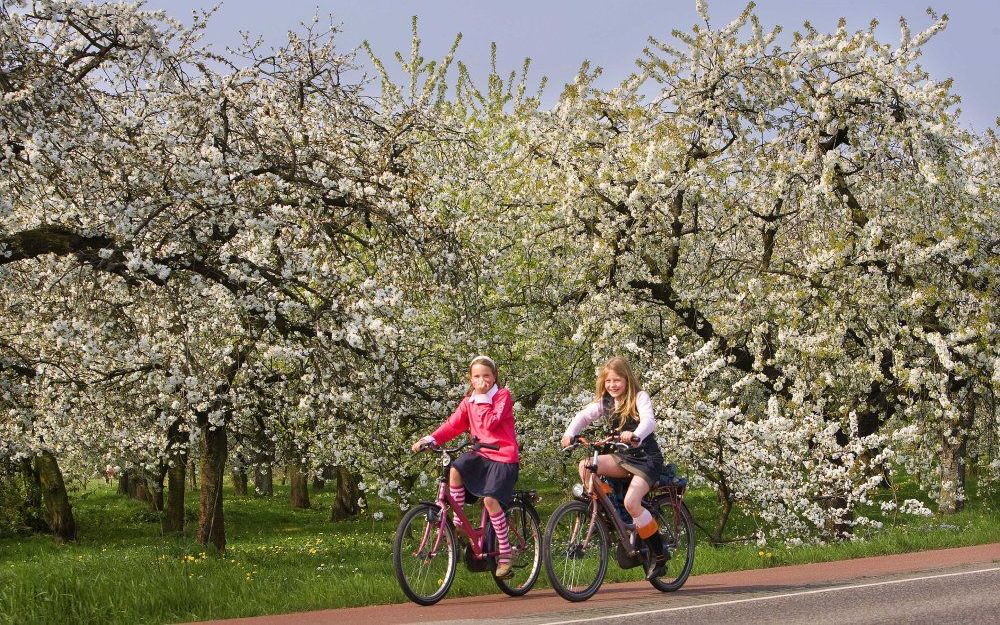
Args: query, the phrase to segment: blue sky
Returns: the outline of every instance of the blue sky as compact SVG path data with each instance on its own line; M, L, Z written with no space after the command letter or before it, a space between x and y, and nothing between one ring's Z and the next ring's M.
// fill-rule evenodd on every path
M464 33L459 55L476 75L483 75L488 67L490 41L498 44L498 64L502 70L519 69L524 57L531 57L534 76L549 76L548 99L556 98L564 82L570 81L584 58L604 68L607 86L631 72L649 34L665 40L676 27L687 31L697 20L694 0L509 0L503 1L449 0L227 0L213 17L208 32L208 42L221 47L238 43L240 29L262 35L267 43L279 44L301 21L309 21L314 14L331 15L342 24L341 50L348 51L367 38L380 56L389 60L395 50L409 51L410 16L417 14L426 57L441 57L458 31ZM962 124L980 131L993 125L1000 110L1000 3L995 0L953 0L930 5L940 13L948 13L951 21L947 29L926 46L923 64L936 78L955 78L955 90L962 98ZM782 24L787 34L809 19L819 30L832 30L841 16L847 17L849 27L864 28L873 17L879 19L882 40L899 41L898 16L907 16L915 33L930 23L924 11L928 3L908 0L759 0L757 11L765 25ZM188 23L192 9L214 6L216 0L148 0L147 7L166 9L172 16ZM708 0L714 25L722 25L736 16L746 3L742 0Z

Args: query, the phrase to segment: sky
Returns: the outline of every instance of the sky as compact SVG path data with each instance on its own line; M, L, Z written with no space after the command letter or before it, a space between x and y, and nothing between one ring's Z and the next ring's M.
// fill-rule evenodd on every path
M458 55L478 78L485 75L489 66L491 41L498 44L498 67L503 74L520 69L524 57L531 57L533 77L549 76L546 99L550 105L557 97L563 84L572 80L584 58L605 70L602 86L610 86L635 69L634 62L650 35L668 40L673 29L689 30L698 20L694 0L463 0L225 0L212 18L205 38L220 51L241 41L240 30L262 36L267 44L280 45L289 32L318 14L341 24L340 51L348 52L367 39L380 57L395 63L392 54L399 49L409 56L411 16L418 15L419 31L427 59L443 57L458 32L464 34ZM993 126L1000 111L1000 4L997 0L938 0L930 6L951 18L948 28L926 45L922 63L935 79L955 78L954 90L961 96L962 125L980 131ZM832 32L841 16L847 19L849 28L864 28L875 17L880 23L878 34L883 41L899 42L899 16L907 17L915 34L931 23L924 10L931 0L758 0L756 11L765 27L780 23L788 34L808 20L821 31ZM189 24L192 10L214 7L216 0L147 0L147 7L165 10L173 17ZM744 0L708 0L711 23L718 28L737 16L745 4Z

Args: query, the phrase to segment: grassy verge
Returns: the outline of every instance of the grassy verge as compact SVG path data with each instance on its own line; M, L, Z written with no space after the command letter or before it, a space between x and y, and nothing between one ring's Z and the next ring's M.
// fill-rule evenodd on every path
M231 543L223 556L208 554L189 536L162 538L154 515L139 503L120 497L102 484L78 492L73 500L81 537L75 545L58 546L45 536L0 540L0 624L107 623L167 623L404 601L391 569L391 541L399 511L383 506L383 520L367 518L333 524L327 520L332 493L313 493L314 510L290 511L286 491L269 500L226 494L226 522ZM849 558L1000 541L1000 496L977 497L974 488L966 511L947 517L879 517L887 526L855 542L787 548L778 544L760 548L754 543L737 543L712 548L699 536L694 574ZM460 566L450 597L498 592L489 575L470 573ZM695 489L687 499L696 519L707 527L715 521L716 508L712 492ZM543 520L565 498L561 487L537 483L543 498L539 506ZM640 580L640 570L623 571L611 564L607 582ZM749 519L735 518L733 535L752 529ZM188 514L193 517L197 504L193 493L188 500Z

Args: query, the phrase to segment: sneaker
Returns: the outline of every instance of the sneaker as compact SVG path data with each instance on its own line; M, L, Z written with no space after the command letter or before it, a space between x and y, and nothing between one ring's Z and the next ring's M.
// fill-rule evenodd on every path
M494 575L496 579L506 579L512 577L514 573L512 566L512 561L508 560L499 560Z
M665 572L666 557L665 557L662 539L659 533L655 533L644 541L648 549L648 558L646 566L646 579L649 580L663 576Z
M666 572L665 563L666 565L666 558L656 557L647 564L646 580L651 580L663 576Z

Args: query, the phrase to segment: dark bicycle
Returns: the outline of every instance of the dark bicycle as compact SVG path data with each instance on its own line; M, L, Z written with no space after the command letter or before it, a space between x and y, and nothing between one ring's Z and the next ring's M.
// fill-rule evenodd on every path
M425 445L420 449L440 453L441 467L436 502L424 501L408 510L398 526L393 546L393 560L396 576L404 593L413 601L421 605L433 605L446 595L454 579L460 546L456 537L456 528L463 538L463 558L468 569L473 572L495 572L499 552L496 537L484 505L481 512L479 527L473 527L462 509L457 507L449 492L448 480L451 463L463 449L499 449L472 439L458 447L449 449L434 445ZM512 576L505 578L494 577L496 585L509 596L521 596L528 592L536 581L540 570L540 520L533 504L538 499L536 491L517 490L506 510L512 554ZM453 526L452 511L458 514L458 527Z
M581 484L574 486L574 499L558 507L548 521L542 544L543 559L550 583L559 595L570 601L583 601L593 596L602 584L606 573L610 548L609 536L616 536L616 562L623 568L641 567L649 557L648 550L632 525L623 519L612 497L614 489L597 471L598 454L628 449L628 445L608 439L592 443L581 437L576 437L573 444L566 448L567 452L581 446L592 450L587 494ZM665 473L643 499L642 504L653 516L659 527L659 536L668 559L665 574L648 581L662 592L676 591L685 583L692 569L695 549L693 520L683 500L687 481Z

